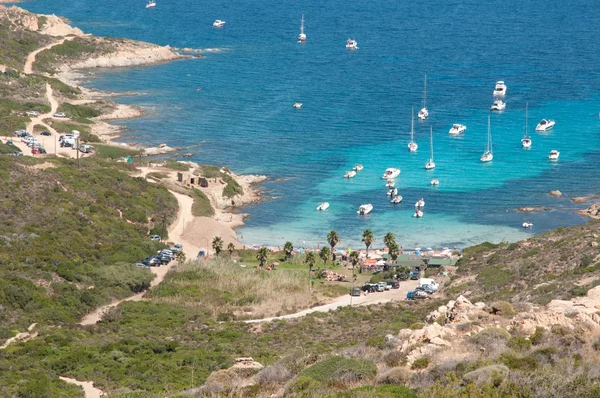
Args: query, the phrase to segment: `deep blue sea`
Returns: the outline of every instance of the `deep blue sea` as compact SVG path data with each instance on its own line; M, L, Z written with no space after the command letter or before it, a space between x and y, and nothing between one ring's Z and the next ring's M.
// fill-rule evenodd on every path
M600 194L600 52L598 38L600 27L599 1L525 0L482 1L478 0L384 1L331 0L327 2L158 0L156 9L144 9L145 1L42 0L19 5L32 11L66 16L77 26L92 34L137 39L175 47L216 48L221 52L206 52L204 58L145 67L99 71L89 85L103 90L137 92L142 95L118 99L145 108L148 116L122 123L130 128L123 141L189 147L196 162L228 165L237 173L266 173L272 180L264 185L265 196L272 199L243 210L251 214L238 233L243 243L282 244L286 239L306 246L324 242L326 231L337 229L345 246L358 244L362 229L372 228L381 247L382 234L393 230L404 247L464 246L486 241L512 241L556 227L584 222L568 197ZM478 161L486 145L487 123L495 81L503 79L507 83L506 111L490 116L495 159L487 165ZM407 149L412 107L417 111L422 104L424 75L427 74L429 120L414 123L419 152L411 155ZM381 175L388 166L403 169L397 184L405 202L397 207L389 204ZM529 130L534 143L530 151L521 148L526 106L529 102ZM429 126L433 128L436 170L424 171L429 154ZM535 133L534 128L543 117L556 120L556 127L546 134ZM530 215L514 211L520 206L548 206L553 210ZM421 197L426 198L425 217L414 220L414 202ZM447 134L453 123L466 124L465 136L454 139ZM301 13L305 13L307 43L297 43ZM362 163L365 169L350 181L342 176L356 163ZM372 203L375 211L363 219L355 211L362 203ZM358 40L359 51L347 51L344 43L349 36ZM550 162L546 156L552 148L561 151L559 162ZM553 189L560 189L568 198L555 199L546 194ZM325 213L314 210L321 200L332 205ZM223 30L211 27L215 18L227 21ZM530 219L535 226L526 232L520 225ZM433 177L440 179L438 188L428 185ZM299 111L291 107L297 100L305 105Z

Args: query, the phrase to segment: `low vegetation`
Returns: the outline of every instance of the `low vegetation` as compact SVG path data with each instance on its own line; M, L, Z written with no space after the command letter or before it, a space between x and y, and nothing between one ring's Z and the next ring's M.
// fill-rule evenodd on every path
M229 169L221 169L216 166L210 165L202 165L199 170L200 175L207 178L216 178L222 180L225 184L225 186L222 193L223 197L231 198L235 196L243 194L243 189L237 182L229 173Z
M203 192L199 190L194 188L192 189L194 202L192 208L192 215L200 217L212 217L215 213L213 208L210 202L210 200Z

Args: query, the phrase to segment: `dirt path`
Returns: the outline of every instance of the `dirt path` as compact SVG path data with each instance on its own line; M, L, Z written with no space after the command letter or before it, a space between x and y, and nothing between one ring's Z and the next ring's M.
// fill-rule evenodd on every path
M104 396L104 392L94 386L92 382L84 382L78 381L74 379L60 376L60 379L68 383L71 383L79 386L83 388L86 398L100 398Z
M348 295L341 296L337 298L332 302L328 304L312 308L295 313L276 317L243 321L247 323L257 323L266 322L283 319L293 319L302 317L315 312L328 312L344 306L355 305L363 305L380 304L395 301L405 300L407 292L413 289L419 285L419 281L405 281L400 283L400 289L394 289L382 292L375 293L371 293L365 296L355 297Z
M185 225L193 219L191 211L193 200L191 197L170 191L178 199L179 208L176 220L172 224L169 228L168 232L171 240L182 244L186 258L195 258L199 249L182 238L184 233ZM79 324L82 325L90 325L95 324L101 320L102 316L106 311L111 309L126 301L142 301L145 292L142 292L121 300L116 300L104 306L98 308L94 311L86 315ZM160 265L162 266L149 268L155 277L151 283L151 287L157 286L163 281L167 273L171 269L171 265Z
M24 64L23 72L26 74L32 74L33 62L34 64L37 54L43 51L64 43L67 40L72 40L76 37L68 37L60 40L38 49L32 52L27 56L25 66Z

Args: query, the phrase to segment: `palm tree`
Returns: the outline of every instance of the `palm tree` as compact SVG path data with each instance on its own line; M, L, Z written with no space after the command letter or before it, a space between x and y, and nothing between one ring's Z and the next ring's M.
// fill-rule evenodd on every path
M266 247L262 247L257 251L256 256L257 260L259 261L261 269L265 265L268 259L268 250Z
M395 236L392 232L388 232L384 237L383 241L385 246L389 249L392 245L396 243L395 238Z
M324 273L326 270L326 262L329 257L330 253L330 249L326 246L325 246L320 250L319 255L319 257L323 260L324 264Z
M399 249L398 245L394 242L388 247L389 249L389 255L391 259L395 262L398 257L399 253Z
M367 229L363 231L363 233L362 240L365 244L367 252L367 256L368 255L368 251L375 239L374 240L373 232L369 229Z
M224 242L223 241L220 237L217 236L216 238L215 236L212 242L212 247L218 258L218 256L223 249Z
M235 251L235 245L233 243L229 243L228 247L227 245L227 250L229 251L230 257L232 256L234 251Z
M283 248L287 259L291 258L294 248L292 242L288 241L285 243Z
M312 274L312 269L316 263L316 257L314 252L308 252L306 255L305 259L305 263L308 264L309 268L309 290L312 290L311 278Z
M331 230L327 235L327 240L329 244L331 247L331 253L333 256L334 250L336 246L340 240L338 233L334 230Z
M354 251L350 253L349 258L351 265L352 263L353 269L353 281L355 278L355 269L359 262L359 255L357 251Z

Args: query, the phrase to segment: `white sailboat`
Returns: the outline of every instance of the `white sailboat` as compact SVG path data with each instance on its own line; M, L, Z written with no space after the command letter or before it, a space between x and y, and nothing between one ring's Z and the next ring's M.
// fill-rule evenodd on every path
M226 23L225 21L217 19L217 20L214 21L213 26L213 27L218 28L222 28Z
M315 209L319 211L323 211L325 210L330 206L328 202L323 202L319 204L319 206Z
M531 138L528 135L528 125L527 127L528 121L528 102L526 105L526 119L525 123L524 136L521 141L523 149L524 148L531 148L532 142Z
M411 121L411 140L408 145L409 151L412 152L416 152L418 148L418 146L414 140L414 107L412 108Z
M426 104L426 76L425 74L424 83L424 91L423 104L423 108L419 111L418 116L419 119L424 120L428 118L428 112Z
M352 178L356 176L356 171L352 170L351 171L347 171L344 177L345 178Z
M373 209L373 205L371 204L364 204L360 206L358 212L357 210L357 214L361 215L365 215L370 213Z
M156 4L155 0L149 0L146 5L145 8L152 8L156 7Z
M304 32L304 15L302 14L301 22L300 33L298 36L298 42L300 42L301 43L306 41L306 35Z
M488 115L488 136L487 147L481 158L480 157L481 162L489 162L493 160L492 142L490 126L490 118Z
M436 165L434 161L433 147L432 128L430 125L430 158L428 163L426 163L425 168L426 169L428 170L433 169L437 166Z

